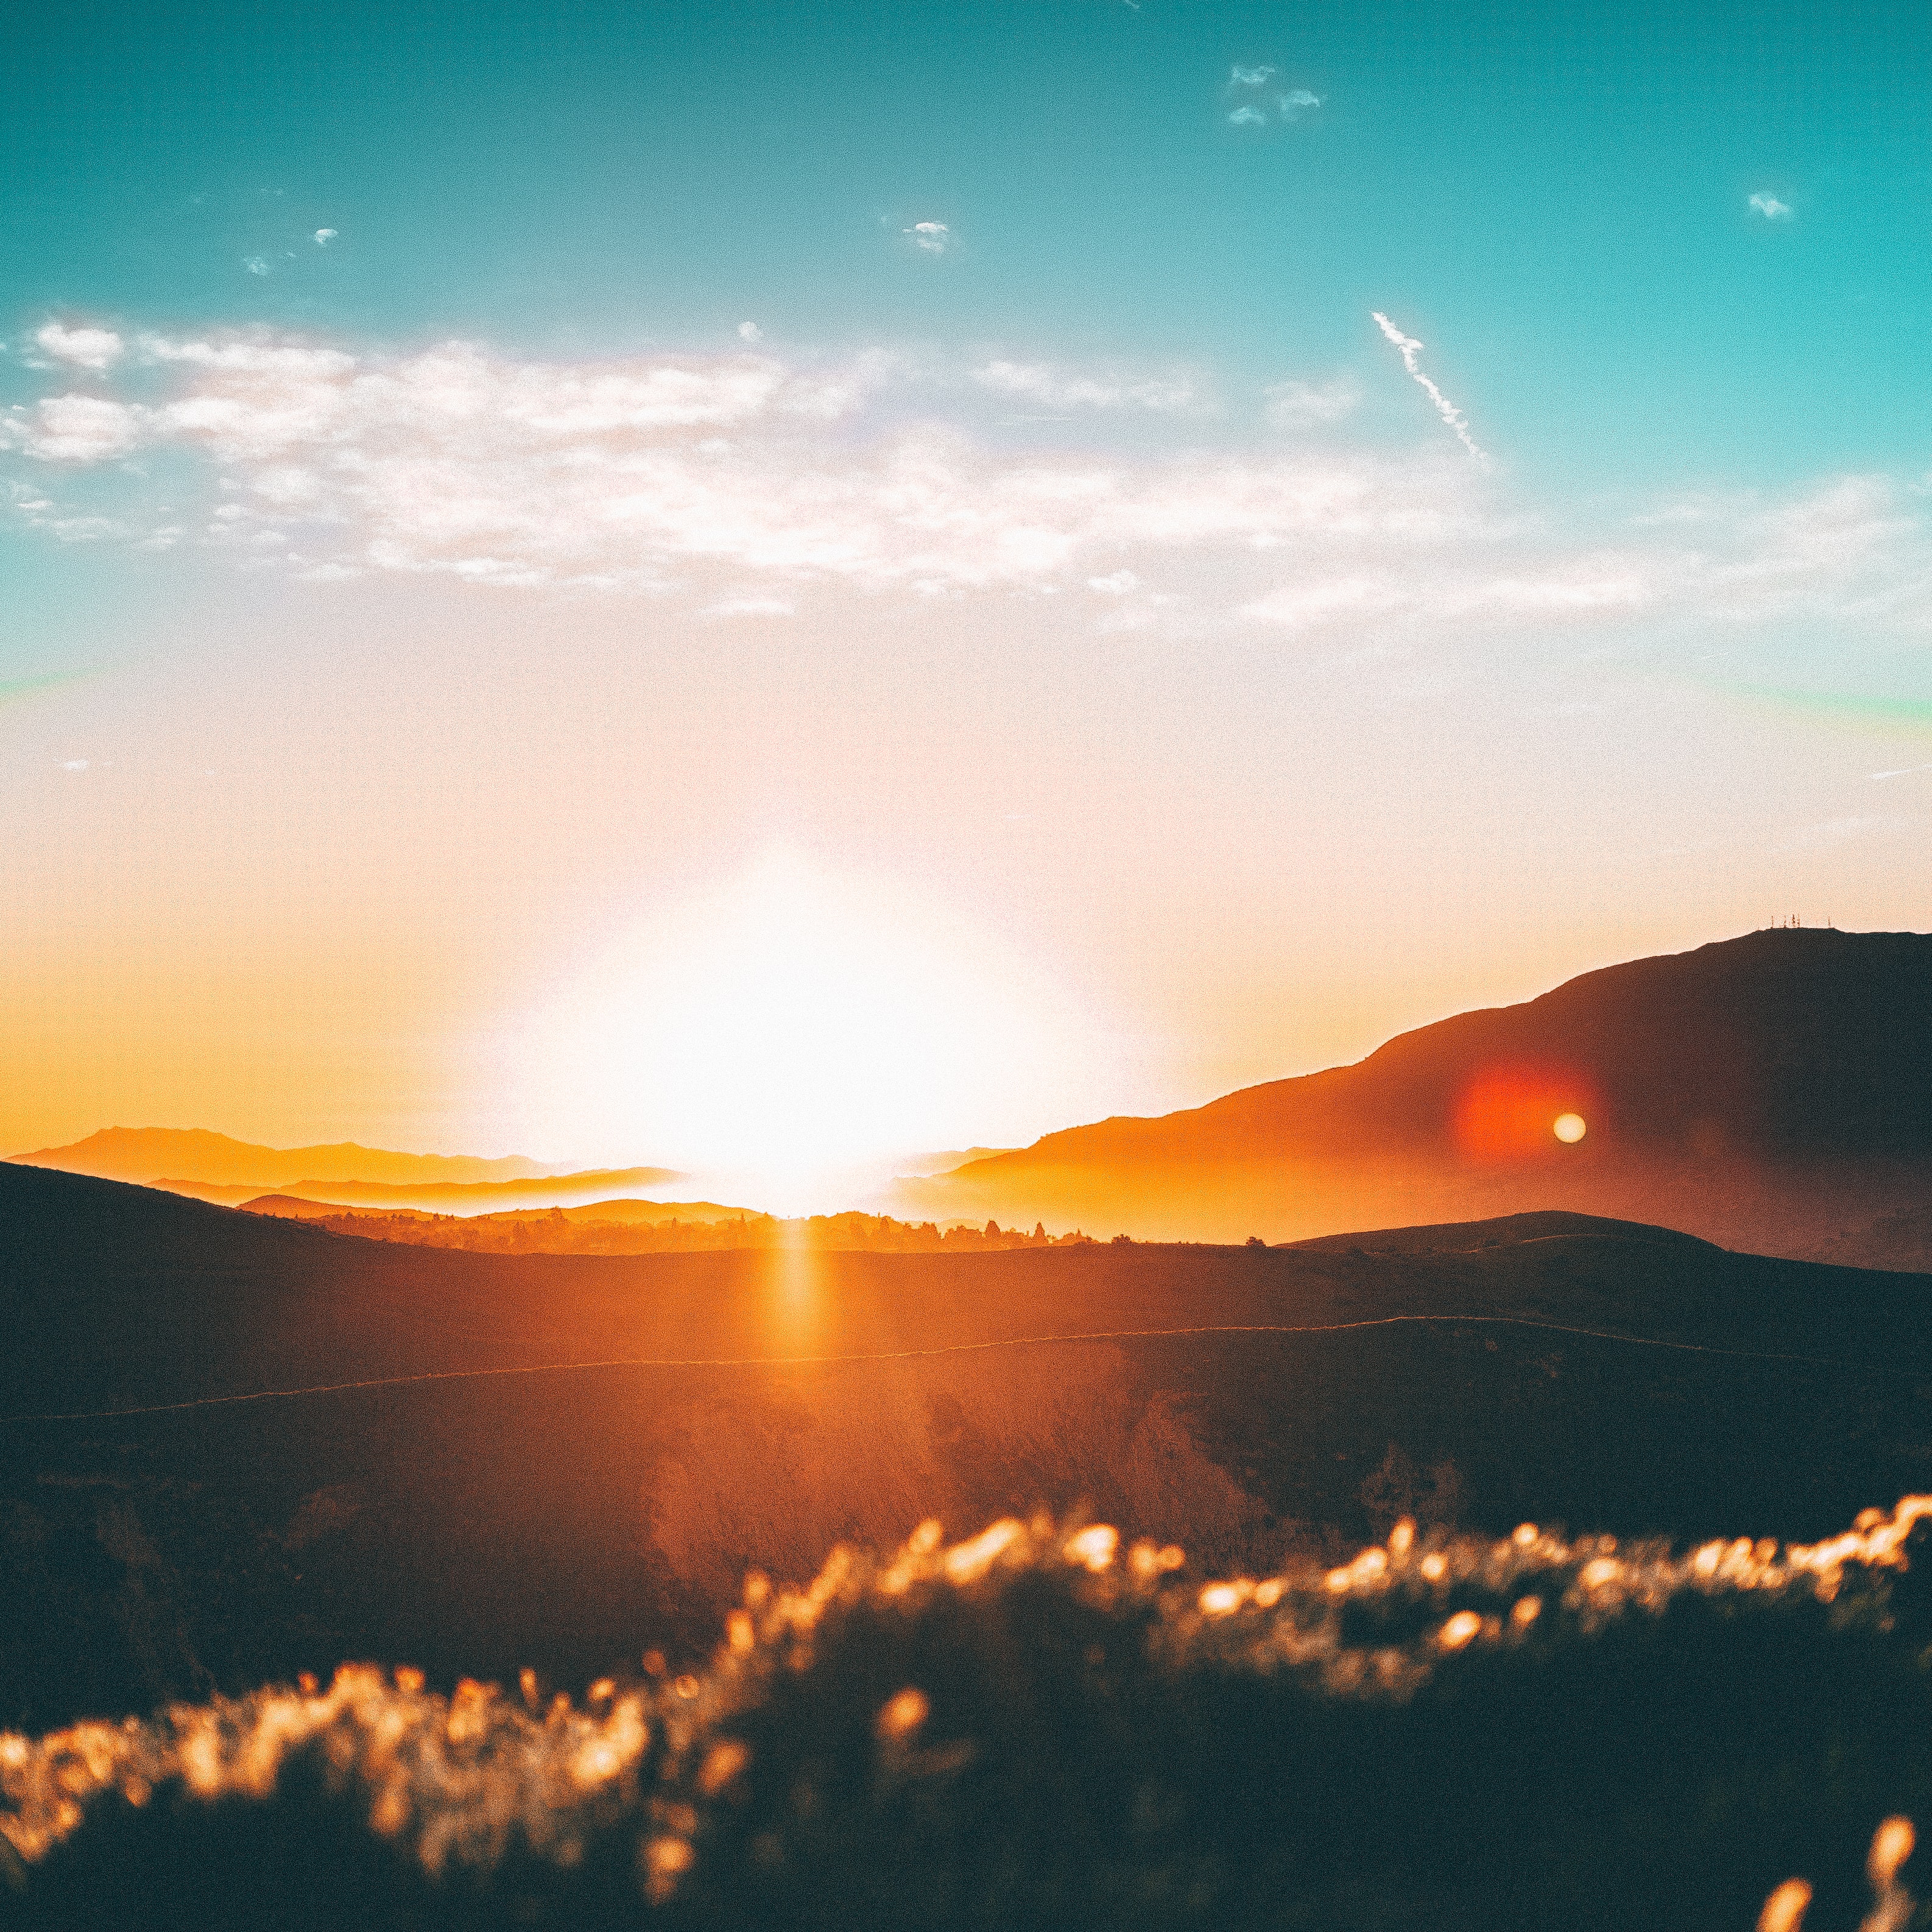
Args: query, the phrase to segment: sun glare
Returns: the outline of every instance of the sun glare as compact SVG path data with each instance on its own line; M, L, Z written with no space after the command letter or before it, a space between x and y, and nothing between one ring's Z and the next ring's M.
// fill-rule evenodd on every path
M1531 1160L1552 1153L1551 1137L1566 1145L1581 1142L1587 1130L1585 1108L1594 1107L1594 1084L1580 1069L1554 1064L1520 1062L1486 1066L1467 1082L1456 1100L1450 1124L1454 1142L1463 1156L1486 1163Z
M788 849L767 854L724 889L649 918L592 970L534 1032L536 1113L556 1142L594 1150L596 1157L658 1160L696 1170L710 1182L757 1192L742 1204L788 1211L834 1205L824 1190L834 1178L901 1154L1012 1131L1036 1112L1044 1123L1076 1072L1078 1026L1053 993L1004 948L909 891L834 874Z

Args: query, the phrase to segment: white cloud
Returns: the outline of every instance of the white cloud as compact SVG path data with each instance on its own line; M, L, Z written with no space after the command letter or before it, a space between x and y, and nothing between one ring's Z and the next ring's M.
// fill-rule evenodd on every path
M1784 622L1923 644L1932 633L1932 494L1887 476L1841 476L1780 494L1708 494L1618 518L1593 504L1565 531L1561 507L1512 491L1438 442L1389 452L1328 437L1256 449L1235 436L1178 454L1107 445L1105 425L1130 410L1191 407L1202 382L1015 359L947 368L882 352L825 362L752 351L540 363L454 341L404 355L375 354L262 334L130 338L125 356L158 391L142 403L70 392L0 412L0 507L58 539L212 544L305 580L374 572L435 573L500 587L566 585L677 593L718 618L781 617L808 582L916 595L1084 589L1126 616L1192 624L1239 614L1263 633L1434 636L1642 626L1660 638L1694 622L1706 640ZM961 384L980 396L1077 406L1090 426L1074 448L1033 453L968 433ZM1340 420L1352 390L1339 379L1274 386L1269 406L1291 421ZM146 514L144 470L120 458L201 458L200 507L177 468Z
M1372 318L1384 337L1399 352L1407 373L1429 395L1442 420L1478 462L1486 464L1489 460L1485 452L1476 443L1460 410L1453 404L1419 365L1418 355L1424 346L1420 340L1405 335L1382 312L1372 312Z
M314 239L316 245L325 248L338 236L338 231L332 227L323 227L314 231Z
M1231 86L1257 88L1264 86L1276 70L1270 66L1244 67L1237 64L1231 70Z
M125 347L122 338L115 330L88 326L71 328L52 321L38 331L34 339L41 350L55 361L74 367L104 372L122 358Z
M143 428L140 412L134 407L104 398L70 394L44 399L31 410L16 408L0 419L0 448L18 449L45 461L90 464L128 453L140 441Z
M1754 193L1749 197L1748 206L1750 209L1768 220L1789 220L1792 217L1793 211L1789 205L1769 193Z
M1361 400L1361 392L1354 377L1344 374L1319 386L1299 380L1288 380L1268 386L1264 392L1268 419L1276 426L1286 428L1306 428L1338 422L1352 413Z
M85 759L73 759L59 761L61 769L70 772L82 772L90 769L91 761Z
M1268 116L1262 110L1252 104L1244 104L1236 107L1229 112L1228 118L1231 124L1238 126L1260 126L1267 124Z
M952 243L952 236L947 224L933 220L920 220L902 231L919 250L939 256L947 252Z
M756 322L748 320L739 324L736 332L740 338L749 344L754 344L762 340L764 332Z
M1160 412L1176 412L1197 409L1201 405L1194 379L1184 372L1134 380L1112 373L1100 375L1069 375L1049 364L1019 363L999 358L973 370L974 380L982 387L997 394L1031 401L1053 410L1140 408Z
M268 276L272 272L271 266L266 259L259 255L244 259L242 266L250 274L260 277Z
M1281 106L1285 112L1316 109L1322 105L1321 98L1306 89L1295 89L1280 98Z

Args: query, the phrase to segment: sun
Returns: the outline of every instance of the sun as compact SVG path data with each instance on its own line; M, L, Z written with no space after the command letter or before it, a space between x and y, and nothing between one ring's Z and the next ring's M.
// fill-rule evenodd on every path
M569 1138L738 1180L761 1194L747 1204L784 1209L814 1205L826 1178L899 1152L969 1142L1030 1112L1054 1118L1045 1088L1067 1068L1070 1044L1065 1004L1008 949L902 886L852 878L780 848L723 886L648 919L583 978L538 1028L547 1114L572 1123Z
M1567 1144L1574 1144L1582 1141L1587 1132L1587 1124L1582 1116L1574 1112L1566 1112L1558 1117L1553 1123L1552 1130L1556 1139Z

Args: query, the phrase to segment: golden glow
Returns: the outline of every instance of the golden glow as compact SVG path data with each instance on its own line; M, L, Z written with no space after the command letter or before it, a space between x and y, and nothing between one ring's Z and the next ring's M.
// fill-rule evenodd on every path
M1581 1115L1573 1112L1566 1112L1557 1117L1552 1130L1558 1140L1568 1144L1574 1144L1583 1138L1587 1131L1587 1124Z
M592 1147L642 1146L778 1212L813 1205L826 1176L905 1150L944 1144L962 1120L980 1131L1013 1120L1023 1138L1058 1123L1072 1096L1080 1029L1022 961L907 889L830 873L789 849L770 851L722 890L649 918L575 986L534 1032L526 1078L539 1140Z

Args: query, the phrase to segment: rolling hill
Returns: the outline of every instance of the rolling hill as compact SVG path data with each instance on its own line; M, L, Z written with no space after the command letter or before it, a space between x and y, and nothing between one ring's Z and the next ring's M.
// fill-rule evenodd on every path
M1340 1553L1400 1514L1496 1533L1525 1518L1630 1535L1822 1534L1932 1474L1932 1299L1926 1279L1757 1258L1663 1230L1550 1216L1273 1250L1107 1244L961 1256L738 1251L608 1258L475 1255L372 1242L90 1178L0 1166L0 1724L34 1725L373 1657L418 1661L440 1678L536 1668L579 1682L635 1653L640 1629L671 1652L706 1653L747 1565L800 1577L842 1536L890 1544L928 1515L968 1530L1005 1512L1086 1503L1108 1521L1184 1545L1204 1566L1256 1574L1292 1551Z
M1670 1226L1734 1246L1792 1256L1932 1200L1932 936L1780 928L1586 974L1522 1005L1465 1013L1396 1037L1358 1064L1244 1089L1195 1109L1153 1118L1118 1118L1049 1135L1026 1149L897 1188L893 1212L1083 1223L1162 1238L1296 1238L1378 1224L1463 1220L1556 1208ZM1565 1145L1551 1129L1567 1113L1587 1124L1583 1138Z

